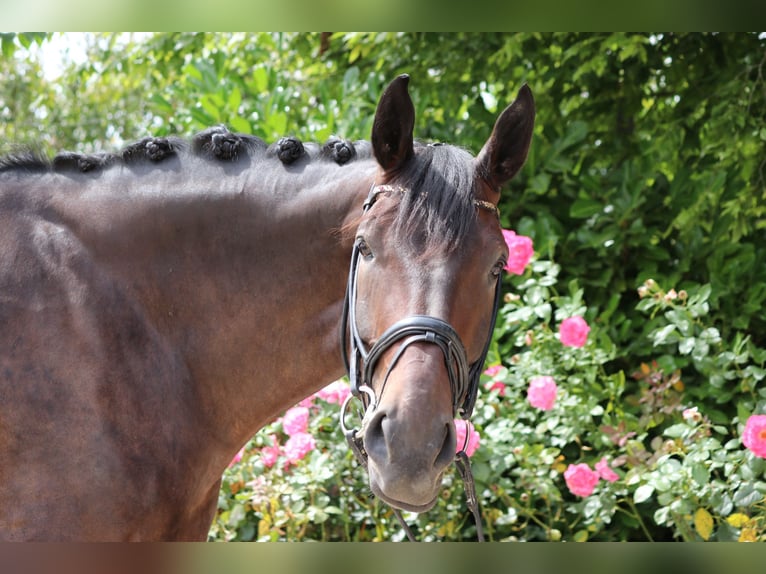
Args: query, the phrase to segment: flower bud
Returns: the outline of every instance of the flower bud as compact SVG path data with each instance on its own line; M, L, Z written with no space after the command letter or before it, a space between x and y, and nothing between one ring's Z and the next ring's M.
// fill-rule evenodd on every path
M664 299L666 302L670 302L674 301L677 297L677 293L674 288L669 290L671 291L669 291L665 294Z

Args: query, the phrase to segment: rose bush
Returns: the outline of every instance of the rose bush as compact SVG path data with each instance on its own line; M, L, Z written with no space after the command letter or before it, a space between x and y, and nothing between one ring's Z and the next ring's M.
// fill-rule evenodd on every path
M608 315L592 315L576 282L570 282L564 294L558 291L558 265L548 260L531 260L521 274L508 273L504 286L506 292L471 425L456 420L457 447L469 451L486 534L492 540L764 540L766 532L766 390L760 386L766 374L766 352L742 336L726 342L708 321L708 286L664 290L656 281L646 281L637 292L637 309L647 317L644 337L653 354L637 365L621 366L619 351L609 337ZM347 394L348 384L338 381L300 404L306 411L292 410L257 434L225 474L217 518L210 532L211 539L242 540L400 540L404 537L390 509L369 496L365 473L352 456L339 430L339 399ZM475 531L458 474L450 469L444 477L444 490L433 510L419 515L403 513L421 540L475 540ZM308 412L305 434L288 435L295 420L303 427L303 412ZM303 442L296 455L287 444L297 435ZM567 333L567 319L577 318L573 341ZM686 384L698 376L709 382L706 388Z

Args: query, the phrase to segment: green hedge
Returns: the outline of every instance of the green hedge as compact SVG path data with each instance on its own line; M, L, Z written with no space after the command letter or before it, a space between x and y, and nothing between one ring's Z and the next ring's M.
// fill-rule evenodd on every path
M484 394L476 419L483 445L474 457L487 519L495 538L633 539L762 537L763 467L738 440L749 416L763 413L766 281L766 35L757 33L677 34L385 33L363 34L177 34L84 36L90 58L67 66L59 79L45 78L36 47L51 41L50 35L1 35L0 152L27 142L49 151L111 149L149 134L189 134L220 122L271 141L287 133L319 142L333 134L355 139L368 138L374 106L384 85L399 73L409 72L417 116L415 136L480 149L497 115L525 81L536 95L537 121L529 162L502 194L502 225L533 239L538 258L526 276L507 280L508 301L498 326L493 361L504 366L505 397ZM301 511L274 491L281 512L305 513L283 528L288 537L362 539L388 536L389 512L371 502L336 429L337 414L322 405L311 419L318 447L308 456L321 476L312 476L301 466L262 473L253 450L227 476L227 488L263 476L298 500L313 492ZM471 538L471 527L451 475L438 510L415 520L426 537ZM571 495L562 482L561 465L601 461L617 461L618 482L601 482L585 501ZM244 489L224 497L216 536L243 536L263 522ZM539 412L524 403L524 387L541 365L551 365L562 396L552 411ZM554 333L562 317L581 313L592 328L586 348L557 348ZM323 505L336 510L306 518Z

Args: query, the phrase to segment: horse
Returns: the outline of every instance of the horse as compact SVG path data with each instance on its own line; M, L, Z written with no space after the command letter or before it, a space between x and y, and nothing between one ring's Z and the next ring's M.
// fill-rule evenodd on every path
M372 493L396 508L422 512L434 506L444 472L456 454L454 417L469 415L493 320L493 307L507 253L497 214L502 186L521 168L527 155L534 123L534 100L526 84L499 117L478 156L452 145L426 145L413 140L415 116L406 74L387 85L376 107L370 142L333 138L322 146L287 137L269 145L257 137L233 133L219 125L189 139L146 137L115 153L43 155L24 151L0 160L0 539L39 541L205 540L215 514L223 470L254 433L288 408L348 371L358 395L365 399L365 420L352 439L364 451Z

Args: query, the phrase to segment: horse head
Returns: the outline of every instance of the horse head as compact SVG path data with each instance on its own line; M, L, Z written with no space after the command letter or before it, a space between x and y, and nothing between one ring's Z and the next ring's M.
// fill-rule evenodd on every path
M366 404L361 430L355 435L366 458L371 489L379 498L397 508L421 513L435 505L443 473L456 456L455 419L470 417L494 324L500 290L500 278L507 256L497 211L501 186L514 176L526 159L534 124L534 103L530 90L524 85L515 101L499 115L491 135L476 158L454 146L414 144L414 108L407 89L408 76L400 76L385 89L375 113L371 142L379 168L356 232L347 296L344 346L353 390Z

